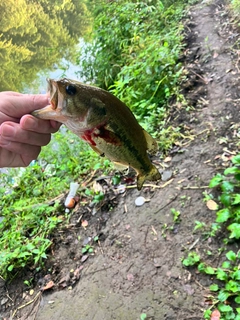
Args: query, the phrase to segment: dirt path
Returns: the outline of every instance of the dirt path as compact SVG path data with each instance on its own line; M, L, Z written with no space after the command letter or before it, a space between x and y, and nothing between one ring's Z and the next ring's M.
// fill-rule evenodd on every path
M203 193L214 173L228 163L222 156L225 148L232 150L237 149L231 143L234 132L234 124L239 118L240 83L235 52L232 46L236 40L233 31L229 29L229 21L222 1L205 2L192 8L186 28L187 38L187 45L183 59L189 75L182 88L196 109L188 112L175 106L172 115L174 126L181 125L191 131L187 145L180 146L177 152L171 155L171 161L164 164L167 170L173 171L173 180L166 186L153 192L146 188L140 193L135 190L128 190L126 195L121 198L118 206L110 212L103 212L89 221L89 227L81 235L81 239L100 234L100 246L96 246L95 255L89 257L85 262L81 261L82 240L79 241L79 230L75 229L69 236L69 241L62 241L60 248L56 250L57 262L63 265L58 277L67 283L66 276L70 270L79 268L80 279L71 290L55 291L51 293L44 293L41 300L37 298L28 308L23 308L21 319L38 320L120 320L124 319L137 320L145 312L148 320L194 320L203 319L203 310L207 308L204 301L205 289L210 283L209 279L192 271L192 273L182 267L181 260L192 247L201 251L207 248L213 251L218 247L214 240L205 244L201 239L201 233L193 233L196 219L210 225L215 220L215 213L208 210L203 200ZM151 199L141 207L136 207L134 201L139 194ZM181 211L181 220L179 224L174 224L171 208ZM223 136L227 142L223 144L218 143ZM19 318L22 312L18 311Z

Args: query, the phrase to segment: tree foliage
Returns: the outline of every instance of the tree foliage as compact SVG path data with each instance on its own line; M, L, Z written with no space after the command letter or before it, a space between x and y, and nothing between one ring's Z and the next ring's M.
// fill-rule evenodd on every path
M179 56L183 46L182 41L182 32L183 28L180 20L183 14L184 5L187 1L152 0L138 1L117 0L113 1L92 1L92 9L94 13L94 23L93 40L86 48L84 57L81 61L82 74L89 82L95 82L98 86L111 91L128 105L134 112L140 121L144 122L148 116L148 122L152 128L163 119L166 114L165 105L170 96L178 94L177 85L181 72L181 65L179 61Z
M0 90L22 90L24 86L33 81L36 77L37 72L52 68L54 64L58 63L62 58L71 58L74 50L74 45L78 43L80 37L82 37L90 31L91 22L91 18L85 1L71 0L60 0L56 1L42 0L35 1L33 0L11 0L0 3L1 20L0 27L0 48L1 66L0 73L1 81Z

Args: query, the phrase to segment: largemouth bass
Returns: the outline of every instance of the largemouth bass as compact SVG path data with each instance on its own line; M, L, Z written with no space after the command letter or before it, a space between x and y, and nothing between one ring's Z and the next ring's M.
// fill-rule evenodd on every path
M151 162L146 151L152 152L156 152L158 148L156 141L140 126L130 109L121 101L109 92L99 88L81 83L77 81L64 78L65 79L56 80L48 79L50 94L50 104L44 108L35 111L31 114L38 118L50 120L55 120L64 124L73 132L88 143L99 155L105 156L118 165L122 166L131 167L137 172L137 189L141 189L145 180L159 180L161 176L157 168Z

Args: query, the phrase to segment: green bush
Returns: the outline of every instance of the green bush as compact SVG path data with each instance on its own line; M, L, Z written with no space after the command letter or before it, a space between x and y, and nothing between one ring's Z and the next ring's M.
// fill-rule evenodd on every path
M87 44L82 54L80 75L88 81L110 91L129 106L141 123L153 131L159 128L166 116L166 107L168 99L172 96L180 98L178 86L182 71L179 56L183 47L182 40L182 31L183 27L180 21L183 14L184 1L161 1L157 0L135 1L118 0L110 2L102 1L100 5L95 7L94 16L95 16L94 31L92 43Z

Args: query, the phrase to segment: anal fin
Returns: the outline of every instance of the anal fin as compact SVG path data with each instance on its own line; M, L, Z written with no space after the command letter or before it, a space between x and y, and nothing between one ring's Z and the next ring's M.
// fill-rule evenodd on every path
M153 154L157 152L158 148L158 146L157 142L148 132L143 129L143 131L147 144L147 151L148 149L149 153L153 153Z
M123 164L119 162L113 161L114 165L116 170L120 171L124 171L129 169L129 166Z
M90 144L89 144L92 149L98 154L102 157L106 156L105 155L104 153L100 151L97 147Z

